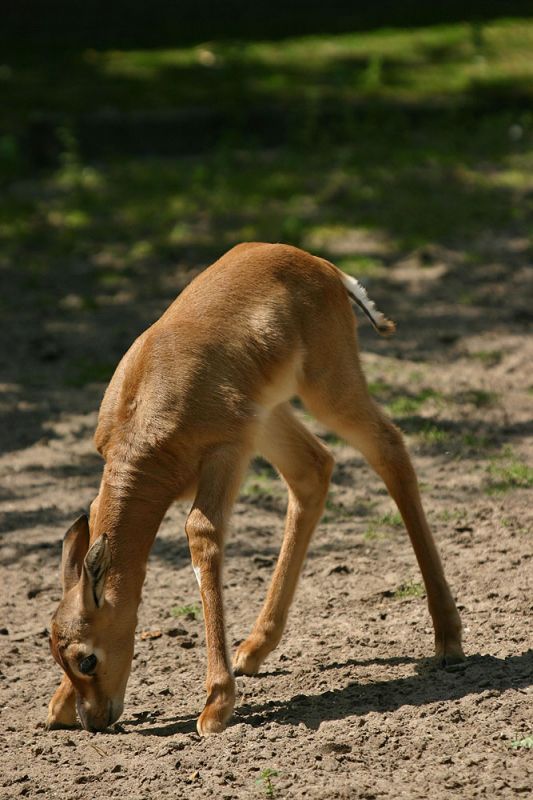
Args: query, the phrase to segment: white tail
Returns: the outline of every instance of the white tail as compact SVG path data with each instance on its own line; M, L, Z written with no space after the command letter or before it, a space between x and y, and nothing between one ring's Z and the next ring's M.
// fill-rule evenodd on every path
M394 333L396 328L395 323L390 320L380 311L376 307L374 302L369 298L365 288L361 285L357 279L344 273L339 270L343 284L345 285L349 295L353 300L363 311L369 319L376 330L383 335L388 336Z

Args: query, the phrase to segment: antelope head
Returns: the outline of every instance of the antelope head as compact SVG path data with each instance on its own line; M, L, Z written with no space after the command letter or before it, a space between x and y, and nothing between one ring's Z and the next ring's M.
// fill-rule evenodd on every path
M52 619L50 645L53 656L70 680L76 695L76 709L83 727L91 732L104 730L118 719L122 712L124 695L132 661L136 620L136 607L133 614L126 612L106 590L111 564L111 552L107 536L102 534L89 546L89 520L84 514L71 526L64 538L61 569L62 575L63 597Z

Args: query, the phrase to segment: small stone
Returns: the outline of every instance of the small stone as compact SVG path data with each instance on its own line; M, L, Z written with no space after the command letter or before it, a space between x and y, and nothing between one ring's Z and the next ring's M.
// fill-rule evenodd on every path
M322 753L327 754L333 753L340 754L346 754L352 751L352 746L343 743L335 742L327 742L320 748Z
M140 635L141 640L152 640L160 638L162 636L162 632L159 630L154 630L152 631L142 631Z
M336 566L329 570L328 575L337 574L349 574L352 572L351 568L344 564L340 564Z
M97 780L98 776L94 775L81 775L74 779L74 783L77 784L86 784L94 781Z
M184 750L186 746L184 742L180 741L176 742L172 742L170 746L172 750L180 751Z
M262 568L267 568L273 566L274 562L274 559L268 557L258 556L253 556L253 563Z
M187 634L187 630L181 627L174 627L172 628L171 628L166 631L167 635L174 638L174 637L181 636L186 636Z

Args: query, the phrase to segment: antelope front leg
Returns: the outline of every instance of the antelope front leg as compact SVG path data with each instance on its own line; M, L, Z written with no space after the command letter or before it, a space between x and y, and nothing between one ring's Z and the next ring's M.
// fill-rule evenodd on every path
M196 498L186 523L186 530L194 569L200 588L203 606L207 649L206 703L197 723L198 733L203 736L223 731L233 711L235 699L235 682L229 662L225 633L222 591L222 553L225 527L244 469L244 458L224 447L203 466Z
M233 663L236 674L254 675L266 657L278 644L282 635L310 539L323 510L333 466L333 458L329 452L294 416L289 407L284 405L279 407L270 415L258 443L263 455L274 464L287 482L289 489L289 498L283 543L264 605L250 635L237 649Z
M74 727L77 723L77 718L75 696L75 691L68 676L64 674L60 684L53 696L49 704L46 725L46 730Z

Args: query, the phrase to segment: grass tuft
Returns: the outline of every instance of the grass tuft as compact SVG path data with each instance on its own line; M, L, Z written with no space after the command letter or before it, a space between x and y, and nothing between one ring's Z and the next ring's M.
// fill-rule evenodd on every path
M387 403L389 409L393 416L403 416L415 413L429 400L443 400L443 394L429 387L421 389L418 393L409 395L401 395L393 399Z
M476 408L487 408L495 405L498 399L498 395L497 393L480 389L471 389L458 393L454 398L456 402L466 404L471 404L476 406Z
M481 362L484 366L489 367L497 366L501 361L503 357L502 351L498 350L479 350L481 351L476 351L469 354L471 358L475 359Z
M425 593L423 585L419 583L413 582L407 582L400 585L394 592L393 596L397 599L402 599L414 597L422 597Z
M509 746L513 749L533 749L533 735L529 735L521 739L517 739L512 741Z
M256 779L256 783L261 786L264 793L267 798L275 798L277 793L274 785L272 779L278 776L278 771L271 768L266 768L261 771L259 778Z
M428 444L444 444L449 438L449 433L441 427L428 421L424 421L417 432L417 434L422 441Z
M378 517L377 517L370 521L363 535L365 540L370 541L385 537L392 527L393 528L398 529L403 527L403 521L399 512L388 512Z
M533 469L516 456L510 448L506 448L489 466L487 470L489 478L487 488L487 493L492 494L503 493L515 489L533 487Z
M202 618L202 609L200 605L196 603L193 604L185 604L181 606L174 606L171 610L171 616L178 618L184 618L190 620L197 620Z

